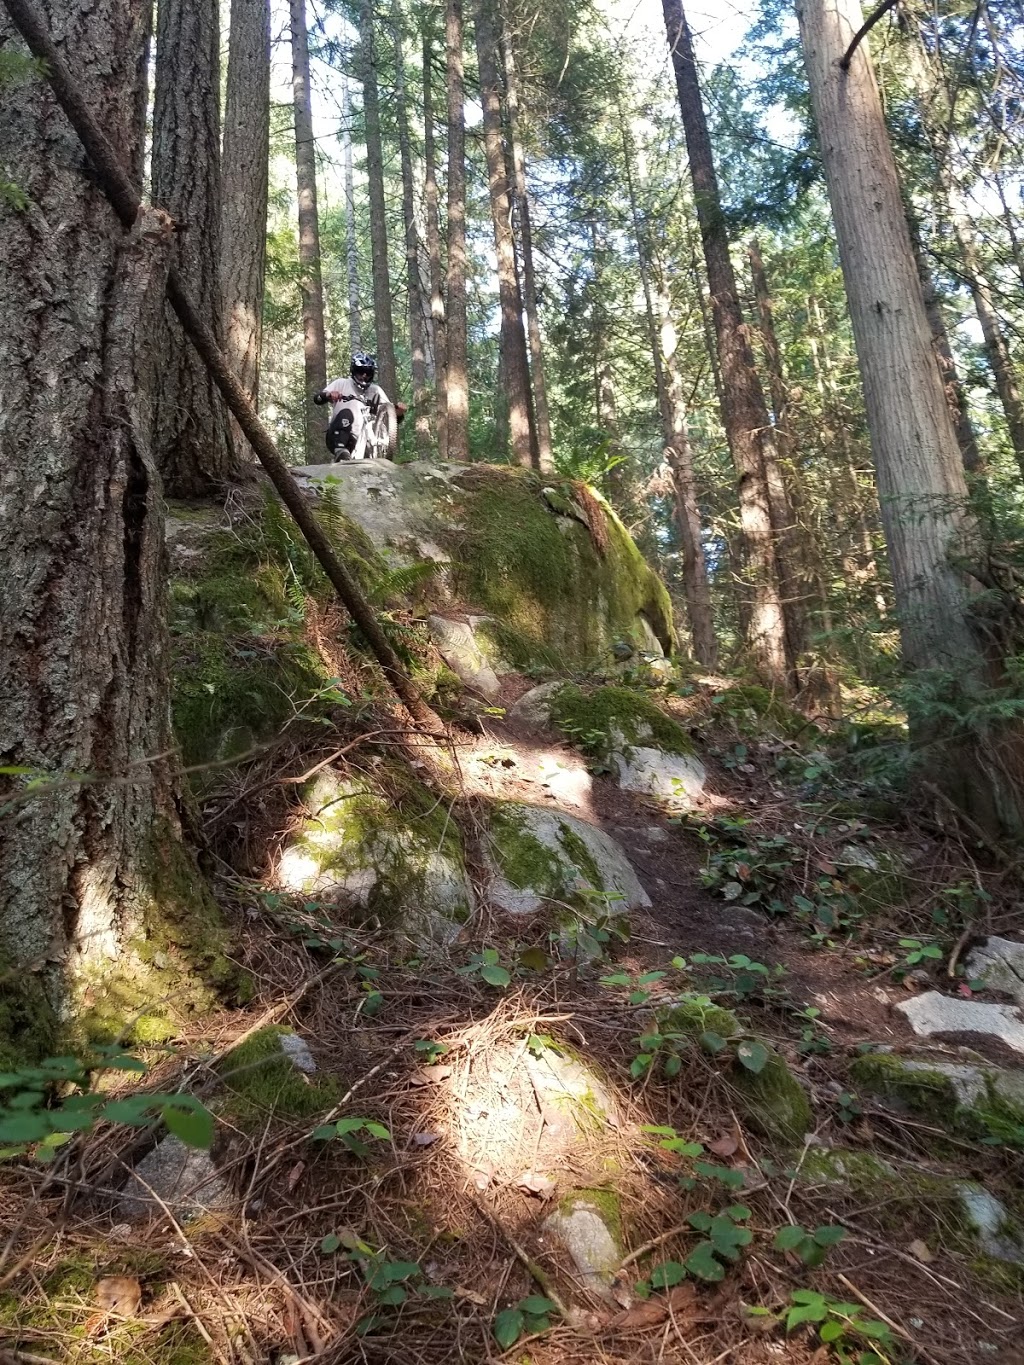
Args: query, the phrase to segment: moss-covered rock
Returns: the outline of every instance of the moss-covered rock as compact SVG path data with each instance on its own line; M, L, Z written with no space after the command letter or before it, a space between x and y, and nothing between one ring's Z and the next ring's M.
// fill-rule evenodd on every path
M493 876L490 899L500 908L514 914L528 914L551 902L593 912L626 912L651 903L619 845L602 830L564 812L513 802L498 802L489 807L485 859Z
M446 804L418 781L404 764L383 762L366 773L348 777L329 771L318 776L304 795L307 815L290 840L277 867L277 878L283 887L337 904L360 918L372 917L425 941L450 942L468 917L475 901L465 864L459 828Z
M281 1027L268 1027L258 1031L228 1054L218 1068L226 1093L224 1111L232 1120L245 1127L261 1124L270 1116L297 1120L310 1119L328 1112L341 1094L337 1083L328 1077L313 1081L285 1050L281 1042L290 1032Z
M576 488L568 480L546 485L531 471L506 466L415 463L403 466L382 462L366 470L353 464L300 470L298 476L316 486L325 476L336 479L341 505L375 545L412 558L426 556L446 563L445 572L432 582L427 603L443 614L446 605L468 605L493 617L515 647L505 651L517 667L585 666L607 661L614 641L627 638L642 649L648 637L639 621L644 618L667 653L671 652L673 637L671 604L665 589L610 508L594 494L584 514ZM603 519L595 534L590 515Z
M1010 1145L1024 1147L1024 1074L974 1063L952 1063L931 1058L906 1057L895 1053L870 1053L857 1058L851 1065L851 1079L862 1089L941 1122L950 1130L975 1138L996 1137Z
M659 1029L664 1034L681 1034L698 1040L703 1033L712 1033L728 1040L741 1032L741 1025L735 1014L714 1004L706 997L693 997L675 1002L666 1008L657 1010L655 1018Z
M772 1049L768 1048L768 1059L761 1071L754 1073L739 1065L733 1069L732 1080L740 1095L741 1107L748 1123L768 1138L790 1142L799 1142L812 1127L813 1117L810 1103L803 1088L782 1057Z
M680 724L658 706L647 691L620 686L606 686L588 689L568 685L554 693L549 702L551 719L593 758L612 769L622 789L637 792L677 809L688 809L703 790L706 770L695 754L693 742Z

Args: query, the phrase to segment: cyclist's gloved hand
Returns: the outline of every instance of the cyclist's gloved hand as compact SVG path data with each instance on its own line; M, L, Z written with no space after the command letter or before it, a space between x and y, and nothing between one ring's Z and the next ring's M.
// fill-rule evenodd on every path
M330 401L330 400L326 391L321 391L313 395L313 402L317 405L322 405Z

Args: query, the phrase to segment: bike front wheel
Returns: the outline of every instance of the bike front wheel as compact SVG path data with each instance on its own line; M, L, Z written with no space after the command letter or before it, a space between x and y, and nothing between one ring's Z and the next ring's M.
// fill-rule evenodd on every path
M397 449L398 437L398 425L396 408L389 403L382 406L373 421L376 453L378 458L392 459Z

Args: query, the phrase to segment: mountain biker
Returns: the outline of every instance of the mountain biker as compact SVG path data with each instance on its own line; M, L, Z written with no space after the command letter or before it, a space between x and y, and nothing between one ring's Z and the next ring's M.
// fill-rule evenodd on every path
M392 405L390 399L383 389L374 381L376 372L376 357L364 352L356 352L351 357L349 376L334 379L312 400L318 404L330 402L332 406L331 418L325 437L326 444L333 456L342 445L350 452L355 449L359 432L352 424L349 404L354 400L366 407L371 417L375 417L382 406L393 405L399 422L403 419L406 409L404 404Z

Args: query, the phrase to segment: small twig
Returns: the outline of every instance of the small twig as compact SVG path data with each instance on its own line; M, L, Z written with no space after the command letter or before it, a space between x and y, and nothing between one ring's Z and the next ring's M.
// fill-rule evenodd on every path
M947 966L947 978L953 978L958 960L963 949L974 932L974 921L969 921L959 937L950 955Z
M913 1338L909 1332L887 1315L861 1291L844 1274L840 1273L837 1278L858 1300L899 1336L910 1344L919 1356L930 1365L940 1365L940 1362Z
M172 1280L170 1287L171 1291L183 1307L199 1333L219 1361L223 1362L224 1358L204 1324L185 1296L177 1282Z
M884 0L862 25L855 35L839 64L840 69L847 73L854 53L868 33L888 11L895 7L897 0Z
M680 1233L691 1230L691 1224L683 1223L674 1226L656 1237L643 1244L624 1258L620 1263L619 1268L620 1272L640 1259L648 1253Z

